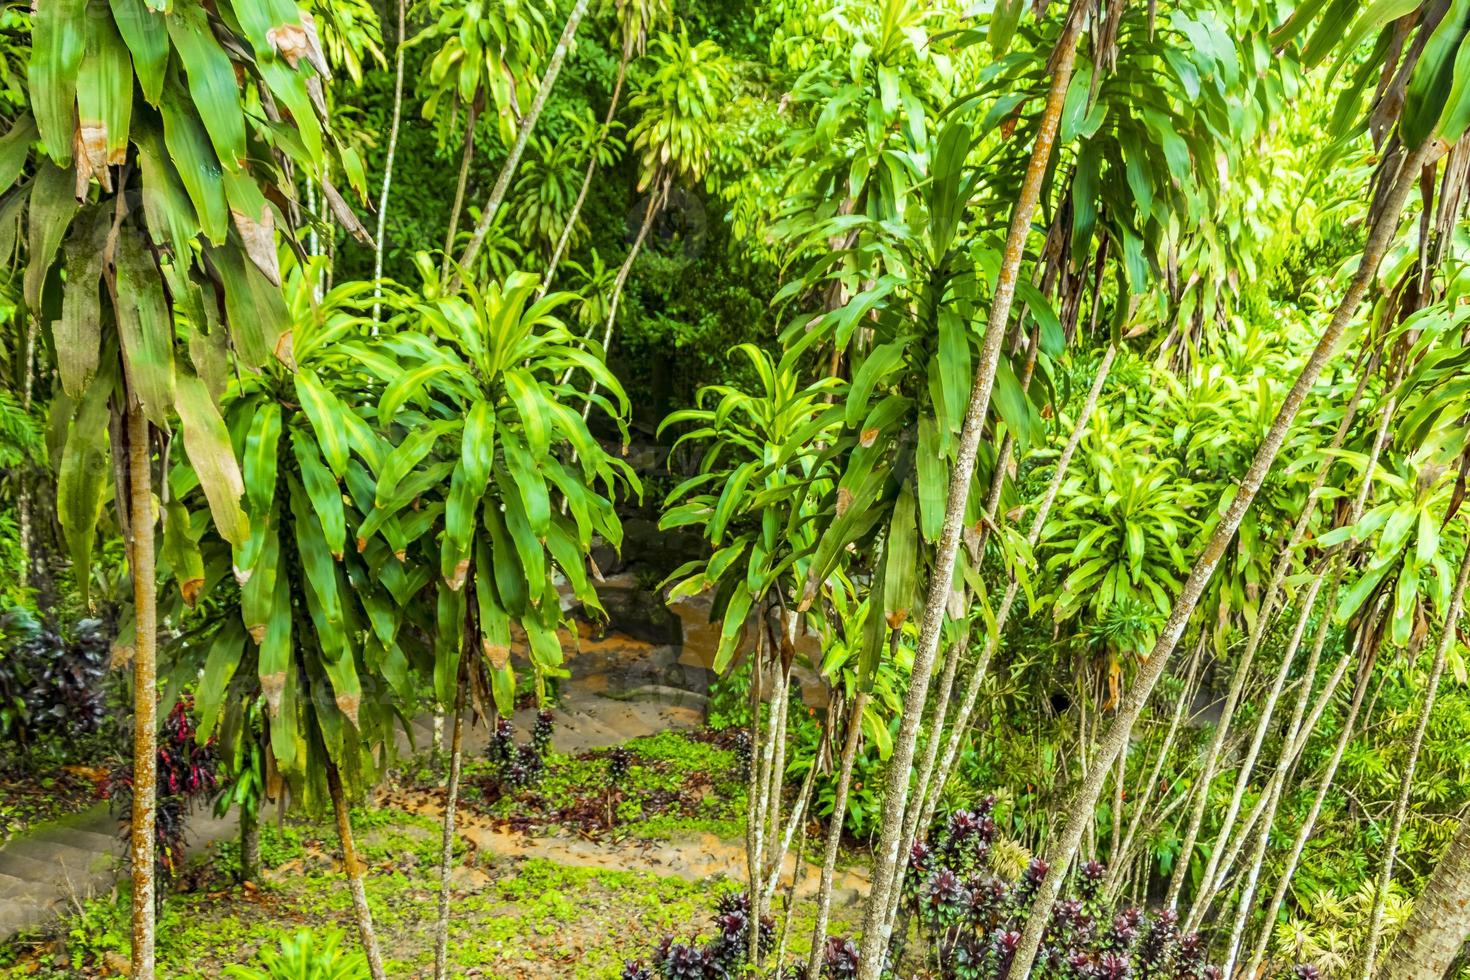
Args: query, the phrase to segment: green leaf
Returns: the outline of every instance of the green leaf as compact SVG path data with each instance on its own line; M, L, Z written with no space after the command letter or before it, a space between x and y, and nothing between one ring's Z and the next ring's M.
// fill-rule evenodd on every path
M303 485L319 523L321 535L333 559L342 561L346 538L346 522L341 488L322 460L316 446L305 431L294 428L291 435L293 453L298 464Z
M101 179L104 187L111 187L111 180L105 168L126 163L133 99L133 71L129 51L108 16L90 16L84 57L80 65L77 83L78 128L77 141L83 157L75 161L79 176L91 172Z
M145 415L158 427L167 429L175 394L174 341L173 318L165 299L159 271L141 234L130 228L120 230L115 260L116 276L116 318L129 395L138 400Z
M86 0L49 0L37 4L31 21L30 56L28 75L31 106L44 150L54 163L64 168L72 163L73 138L76 126L75 108L77 77L89 32Z
M73 577L83 603L88 599L92 552L96 527L105 493L111 482L108 432L109 402L113 386L111 377L98 377L86 391L72 416L57 473L57 516L71 554Z
M214 731L222 707L229 693L229 686L245 651L246 637L238 621L228 619L216 634L207 657L202 677L196 691L196 708L199 720L197 738L201 744L206 743Z
M102 336L102 318L101 286L106 240L111 224L106 209L94 208L83 213L83 217L75 223L64 247L66 277L61 316L52 326L57 369L65 392L73 398L80 398L98 370Z
M264 515L272 508L276 492L278 442L281 430L281 414L279 406L273 400L254 406L245 443L243 475L245 482L246 498L253 514Z
M345 477L350 453L344 426L340 418L349 412L332 393L325 388L313 370L303 368L295 375L294 382L299 401L313 428L323 458L339 480Z
M30 154L31 145L37 139L37 131L33 117L27 113L19 116L6 134L0 138L0 194L13 187L22 174Z
M189 512L176 498L163 505L164 526L163 543L163 558L174 579L186 606L192 609L205 582L205 571L197 537L192 527Z
M161 104L164 128L164 139L169 157L192 203L204 234L211 243L218 245L224 242L229 230L229 216L220 162L187 94L174 83L164 89Z
M920 560L917 547L916 506L915 497L906 485L901 489L890 520L885 548L884 588L882 606L885 620L890 629L897 629L907 620L916 599Z
M241 506L244 489L243 477L222 417L203 381L185 370L177 377L177 408L181 423L185 451L208 501L211 513L220 536L235 546L244 546L249 534L249 522Z
M38 312L42 309L42 291L58 249L78 209L72 173L45 160L38 162L37 172L32 184L28 217L28 253L23 284L23 293L28 309Z
M196 114L203 122L220 163L229 171L238 171L246 158L244 112L240 100L240 90L231 59L214 35L203 6L179 5L164 19L170 39L183 65Z
M260 367L273 357L288 368L296 368L292 352L292 319L280 291L254 263L247 261L237 248L228 247L209 250L209 255L221 277L225 292L225 307L234 346L243 365L252 369Z
M144 96L149 104L157 106L160 102L170 49L167 30L164 24L165 16L149 10L142 0L110 0L113 18L119 31L131 54L133 68Z

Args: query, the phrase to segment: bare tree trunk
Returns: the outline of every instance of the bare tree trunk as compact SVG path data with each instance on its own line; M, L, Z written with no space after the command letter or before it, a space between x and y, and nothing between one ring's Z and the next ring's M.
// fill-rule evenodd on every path
M1108 866L1109 876L1108 894L1110 898L1116 897L1123 887L1118 875L1126 865L1152 793L1160 781L1164 767L1186 711L1193 701L1198 688L1199 668L1207 638L1202 635L1196 645L1196 650L1186 674L1188 680L1172 715L1170 723L1151 770L1135 794L1134 810L1121 844L1112 856Z
M1256 623L1250 632L1205 756L1200 782L1205 789L1198 796L1171 876L1166 903L1171 910L1176 908L1209 801L1208 787L1214 781L1221 749L1255 656L1267 631L1285 580L1292 567L1295 554L1306 534L1318 505L1318 492L1324 486L1335 459L1329 455L1319 466L1302 510L1281 553L1286 559L1277 563L1257 613ZM1355 419L1371 372L1365 367L1329 447L1333 451L1342 445Z
M1013 578L1010 582L996 617L994 635L986 637L980 657L970 678L935 777L931 782L927 799L922 801L919 826L926 826L931 821L939 799L950 775L964 737L967 732L990 661L1008 622L1010 612L1019 593L1020 583ZM1071 461L1085 432L1117 353L1117 348L1110 345L1096 371L1090 389L1067 441L1058 457L1054 472L1035 514L1028 535L1028 543L1033 550L1037 544Z
M1401 833L1407 818L1412 794L1412 782L1436 698L1438 685L1446 667L1448 653L1456 638L1467 582L1470 578L1470 550L1461 562L1445 621L1437 647L1403 773L1388 835L1365 940L1361 973L1363 980L1371 980L1376 966L1377 950L1383 926L1384 911Z
M450 885L457 806L462 763L463 727L467 681L463 664L458 675L455 702L445 806L443 817L440 865L440 882L436 936L435 980L445 980L448 975L447 953L450 911Z
M614 282L609 305L609 313L603 330L602 345L604 358L610 344L621 297L633 265L646 239L654 220L661 211L667 200L671 184L671 178L665 177L650 198L637 234L628 254L620 267ZM582 418L588 418L593 404L592 397L598 390L598 384L593 380L582 410ZM567 367L560 381L565 384L573 372L573 368Z
M824 858L817 899L817 905L811 950L807 966L806 980L818 980L827 933L836 863L838 858L847 801L855 759L861 738L862 720L869 693L859 690L849 710L846 736L834 798L834 807L827 833Z
M1324 615L1319 625L1304 676L1305 689L1298 699L1286 740L1287 750L1271 781L1274 788L1268 788L1257 802L1242 833L1232 840L1232 824L1244 788L1238 779L1231 812L1223 822L1215 847L1202 879L1200 895L1196 898L1186 923L1186 930L1198 927L1217 893L1222 889L1229 871L1257 820L1270 809L1267 828L1274 817L1273 799L1279 799L1280 789L1294 760L1292 749L1296 747L1305 706L1310 700L1310 689L1331 622L1331 616L1345 572L1345 551L1341 547L1334 552L1325 576L1330 579ZM1377 464L1387 440L1395 412L1396 400L1390 395L1380 412L1380 419L1354 502L1349 511L1345 526L1353 526L1361 518L1371 491ZM1291 653L1293 657L1312 610L1318 588L1324 576L1319 575L1314 580L1291 642ZM1330 460L1319 470L1317 483L1309 495L1314 501ZM1361 394L1370 372L1366 370L1356 389ZM1243 767L1242 778L1248 778L1247 767ZM1314 726L1319 710L1307 728ZM1343 422L1350 422L1350 411ZM1397 374L1389 387L1397 383ZM1340 426L1339 437L1346 431ZM1258 727L1257 739L1263 731Z
M394 99L387 145L381 191L379 196L377 228L374 243L374 272L372 333L376 335L380 324L383 268L386 245L386 225L393 168L397 147L403 100L403 88L405 69L406 13L408 0L398 0L397 9L398 36L395 57L395 76Z
M448 221L441 265L441 276L447 276L450 269L459 222L463 208L469 173L473 159L475 128L478 120L480 95L478 91L467 109L466 126L456 186L456 191Z
M947 659L939 693L930 725L930 730L915 787L915 804L908 809L900 845L900 864L895 873L896 881L902 882L914 843L928 827L924 815L938 755L938 747L943 738L950 700L959 661L964 652L968 650L971 630L967 620ZM896 923L902 897L902 887L892 887L890 891L890 898L885 920L890 931ZM962 591L954 603L960 610L964 609L966 596ZM940 787L934 786L936 801Z
M1238 901L1236 914L1232 927L1223 968L1224 976L1232 976L1243 932L1254 903L1255 892L1269 842L1272 821L1268 819L1258 827L1251 864ZM1283 781L1272 782L1263 799L1269 801L1268 806L1273 812L1283 790Z
M135 627L133 663L134 703L133 764L130 836L132 896L132 930L131 975L138 980L151 980L155 975L155 838L157 755L157 692L156 669L157 619L156 575L151 460L151 426L131 393L125 393L127 430L129 486L128 558L133 588Z
M618 66L609 106L598 141L589 150L589 159L579 192L550 258L539 292L542 296L549 290L559 265L568 248L572 234L589 191L597 166L597 149L610 131L617 111L631 53L626 45Z
M241 854L240 859L240 882L259 882L261 872L260 831L258 807L247 800L240 805L239 817Z
M1448 975L1470 933L1470 817L1461 825L1432 874L1424 891L1414 904L1412 912L1375 976L1380 980L1437 980Z
M1289 392L1244 476L1235 495L1185 583L1157 643L1137 675L1100 746L1100 757L1069 807L1050 862L1054 871L1042 881L1009 974L1015 980L1028 977L1054 904L1101 793L1107 764L1122 750L1132 724L1146 702L1179 641L1219 561L1269 471L1306 396L1333 357L1397 230L1399 217L1432 149L1428 140L1403 158L1384 200L1384 206L1371 230L1358 268L1340 304Z
M1352 734L1371 675L1371 665L1367 666L1358 680L1350 707L1332 754L1319 780L1317 792L1296 836L1271 901L1267 908L1263 926L1253 951L1250 964L1244 974L1249 977L1256 976L1264 960L1271 935L1271 926L1284 902L1306 843L1311 836L1325 800ZM1331 681L1322 698L1323 702L1330 700L1337 681ZM1339 661L1344 670L1353 657L1351 650ZM1302 731L1302 745L1311 730L1310 726Z
M908 800L908 779L939 642L980 441L987 417L998 364L1029 234L1051 157L1063 104L1073 71L1078 40L1092 0L1074 0L1050 60L1051 82L1028 164L1007 233L979 359L961 432L950 482L941 537L937 547L900 725L894 744L885 789L879 846L876 850L871 893L865 914L858 980L878 980L890 935L884 923L891 887L897 887L901 833Z
M342 852L344 869L353 903L360 938L373 980L386 980L386 975L366 896L364 880L365 870L357 852L350 821L350 814L337 765L329 761L326 768L327 785L333 805Z
M1321 577L1313 577L1298 614L1298 619L1276 675L1262 707L1252 739L1237 776L1231 798L1223 817L1202 876L1201 892L1185 920L1185 932L1197 930L1215 895L1211 886L1235 829L1235 823L1253 774L1256 761L1271 727L1278 701L1310 621L1323 581ZM1291 562L1285 559L1278 567L1290 566Z
M515 143L502 167L471 240L458 263L463 270L470 269L504 201L517 166L571 47L579 25L589 6L591 0L576 0L526 116L522 119ZM450 284L451 291L457 288L460 279L456 273Z

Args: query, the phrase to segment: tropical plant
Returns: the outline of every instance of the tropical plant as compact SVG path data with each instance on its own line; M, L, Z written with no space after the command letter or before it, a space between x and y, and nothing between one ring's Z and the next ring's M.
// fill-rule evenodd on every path
M164 11L135 0L108 7L80 2L45 4L33 17L28 112L20 116L4 139L3 185L8 215L28 214L24 303L30 316L60 310L51 332L56 364L72 412L58 471L58 509L84 598L96 526L104 499L109 445L122 478L116 497L133 583L133 618L120 645L130 653L134 672L133 933L133 976L153 977L153 832L156 632L154 510L155 433L170 431L175 411L216 526L229 544L243 549L251 532L239 500L243 483L216 402L232 359L244 371L290 355L289 324L271 314L279 271L274 233L296 198L295 172L320 184L339 219L361 228L325 175L337 148L324 115L323 84L329 72L309 18L293 5L243 2L232 6L228 20L190 3ZM286 109L291 121L246 109L258 100Z
M440 977L447 968L448 894L466 693L489 691L494 707L507 716L513 709L516 681L510 657L512 625L525 631L539 700L545 701L545 678L564 675L562 646L557 631L564 618L556 577L562 576L587 613L600 613L602 607L585 568L594 537L618 548L622 531L611 501L623 486L639 491L637 476L593 437L583 419L595 403L621 428L629 403L595 347L585 350L554 314L571 297L559 292L536 300L537 277L517 272L482 289L465 280L456 291L446 292L424 253L417 260L426 280L422 296L405 300L400 331L382 343L395 357L400 374L388 384L377 407L380 424L401 424L407 434L382 464L375 491L375 515L390 538L389 521L428 492L437 498L407 515L398 553L418 537L439 571L435 625L434 690L440 704L453 705L454 723L445 813L437 968ZM572 368L582 369L614 398L580 393L564 381ZM585 401L581 415L571 406Z

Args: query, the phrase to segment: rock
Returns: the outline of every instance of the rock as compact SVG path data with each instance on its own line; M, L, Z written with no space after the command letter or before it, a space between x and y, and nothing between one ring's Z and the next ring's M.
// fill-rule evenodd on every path
M615 696L623 699L649 701L660 704L694 709L707 716L710 699L707 695L677 687L660 684L649 684L633 688Z
M656 644L679 644L683 638L678 618L652 588L653 583L631 572L624 573L606 577L604 582L597 584L598 595L608 615L610 629Z

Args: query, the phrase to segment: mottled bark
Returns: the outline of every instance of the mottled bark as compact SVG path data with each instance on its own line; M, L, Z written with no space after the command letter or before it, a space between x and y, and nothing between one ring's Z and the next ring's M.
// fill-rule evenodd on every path
M335 763L327 762L326 777L330 797L332 801L342 852L344 874L347 879L360 938L373 980L386 980L386 974L365 891L365 869L358 854L350 821L350 814L339 772Z
M1032 223L1049 165L1065 96L1074 68L1078 40L1092 0L1074 0L1052 57L1050 86L1038 125L1036 138L1009 226L970 398L959 438L940 540L936 551L904 706L886 781L879 842L875 854L872 887L865 913L858 980L878 980L891 928L884 921L889 904L889 889L897 886L902 831L909 794L909 775L938 647L979 446L988 413L995 375Z
M132 935L131 968L134 980L151 980L155 975L155 834L157 758L157 689L156 666L157 622L156 565L151 460L151 427L140 405L129 395L125 395L128 451L129 511L127 553L133 589L135 624L133 667L134 701L133 769L130 834L132 897Z

